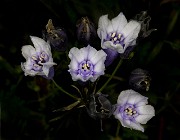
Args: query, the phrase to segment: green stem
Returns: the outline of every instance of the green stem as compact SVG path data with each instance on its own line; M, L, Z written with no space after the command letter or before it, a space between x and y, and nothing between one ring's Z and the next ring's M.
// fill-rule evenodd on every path
M120 66L121 65L123 61L122 60L124 59L120 59L120 60L117 65L112 74L106 82L107 83L103 83L105 84L99 89L97 93L100 93L107 85L111 80Z
M52 79L53 82L58 89L67 95L71 97L76 100L78 100L80 99L76 97L66 91L61 87Z

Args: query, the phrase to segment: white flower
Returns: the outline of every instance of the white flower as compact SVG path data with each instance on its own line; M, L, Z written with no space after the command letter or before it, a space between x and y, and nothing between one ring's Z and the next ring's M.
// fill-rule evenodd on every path
M121 11L121 13L119 15L111 20L108 19L108 15L104 15L99 18L97 34L101 40L101 47L105 49L110 48L114 50L115 50L121 54L124 53L127 48L132 46L136 45L136 39L138 36L141 26L142 25L138 22L134 20L130 20L129 23Z
M121 92L118 98L117 103L116 109L114 113L116 119L117 119L121 122L122 126L133 129L142 131L143 133L144 131L144 129L142 125L140 124L146 124L148 120L150 120L154 115L155 117L155 111L153 106L149 105L147 105L148 101L147 100L148 98L143 96L137 92L134 91L134 90L128 89L130 90L125 90Z
M26 60L26 62L22 63L21 62L21 67L25 74L25 76L29 75L31 76L40 75L49 79L49 78L51 79L52 78L54 74L54 70L52 66L57 64L53 62L53 58L52 57L50 45L42 39L38 37L32 36L30 36L32 42L34 46L34 47L30 45L26 45L22 47L22 54Z
M71 48L70 52L69 53L69 57L71 60L70 64L69 65L69 71L72 77L72 80L75 81L80 80L84 82L86 82L87 80L91 80L89 81L94 82L99 76L104 74L105 67L104 62L106 58L107 55L106 54L103 50L98 51L94 48L89 45L88 46L83 48L79 49L75 47Z

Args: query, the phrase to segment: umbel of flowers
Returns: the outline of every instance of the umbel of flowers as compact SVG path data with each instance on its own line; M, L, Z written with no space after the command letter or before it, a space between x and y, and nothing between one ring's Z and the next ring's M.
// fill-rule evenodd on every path
M104 88L109 82L112 78L112 77L120 66L121 62L117 65L109 79L105 83L99 91L93 90L88 96L89 101L84 101L84 98L75 97L71 94L66 91L53 80L54 74L54 65L57 65L53 61L53 57L51 51L51 47L63 51L68 49L60 49L62 44L64 45L67 36L66 33L59 28L54 27L51 19L46 26L47 31L44 35L43 39L33 36L29 36L34 46L30 45L26 45L22 47L22 54L26 61L21 63L21 67L24 72L25 76L34 76L38 75L42 76L47 79L52 80L57 87L63 92L78 101L70 105L70 109L76 106L83 100L85 106L89 115L90 116L95 119L107 119L112 115L119 120L122 126L132 129L138 130L144 132L144 129L142 125L147 123L155 114L154 106L148 105L148 98L142 95L134 90L146 89L148 92L150 80L146 81L148 76L142 69L140 72L133 74L130 79L131 87L133 84L133 88L122 91L119 95L116 104L112 105L105 95L101 93ZM145 16L140 16L140 21L131 19L133 20L127 21L127 20L121 11L120 14L116 17L111 20L108 19L108 15L104 15L99 18L97 33L98 36L102 43L98 45L102 48L99 50L95 49L92 45L88 44L81 48L75 47L71 47L68 53L69 60L68 71L72 78L73 82L80 81L86 83L89 81L91 83L98 82L97 79L104 75L107 67L120 55L120 62L122 61L123 56L127 57L136 45L139 34L140 31L143 35L143 28L148 26L145 25L144 20ZM95 27L86 16L86 20L82 20L83 23L79 23L77 27L78 39L79 40L85 39L86 44L90 41L91 37L90 33L94 33ZM148 83L143 88L141 85L142 82ZM148 33L147 32L147 28L144 32ZM52 37L55 36L56 38Z

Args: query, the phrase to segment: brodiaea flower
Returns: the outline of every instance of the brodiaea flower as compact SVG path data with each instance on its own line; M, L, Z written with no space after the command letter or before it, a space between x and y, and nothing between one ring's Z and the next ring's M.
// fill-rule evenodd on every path
M22 55L25 57L26 61L27 62L21 63L21 67L24 72L25 72L25 76L29 75L31 76L40 75L48 79L50 79L54 76L54 72L53 65L57 64L53 62L53 60L51 52L50 45L42 39L38 37L32 36L30 36L31 40L34 45L34 47L30 45L26 45L22 47Z
M69 65L69 71L72 77L72 80L75 81L80 80L84 82L86 82L87 80L91 80L89 81L94 82L99 76L104 74L105 67L104 62L106 58L106 53L102 50L97 51L97 50L89 45L88 46L83 48L79 49L75 47L71 49L69 53L69 57L71 60L70 64Z
M147 100L148 98L143 96L137 92L134 92L136 91L129 89L131 90L126 90L121 92L118 98L117 103L116 109L114 113L115 117L116 118L121 122L122 126L133 129L139 130L143 132L144 132L144 129L142 125L140 124L146 124L148 120L150 120L154 115L155 117L155 111L153 106L149 105L147 105L148 101Z
M136 43L136 39L138 36L141 26L142 25L138 22L134 20L130 20L128 23L127 20L123 14L122 11L118 16L114 18L110 21L108 18L108 15L104 15L99 18L98 28L97 32L99 37L101 40L101 44L102 48L106 49L109 48L115 50L121 54L124 53L127 48L135 45Z

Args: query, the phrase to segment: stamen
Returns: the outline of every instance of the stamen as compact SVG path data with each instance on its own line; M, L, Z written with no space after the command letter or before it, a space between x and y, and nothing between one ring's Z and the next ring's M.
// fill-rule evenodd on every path
M82 67L82 69L89 70L90 68L89 64L85 63Z
M45 60L41 57L39 57L40 61L41 61Z
M118 34L118 38L120 39L122 35L123 34Z
M31 58L36 61L37 60L36 56L32 56Z
M130 107L129 111L131 114L133 112L131 108Z
M114 38L116 34L115 32L111 34L111 37Z
M116 41L117 39L117 37L116 37L112 40Z
M132 109L133 108L127 108L124 110L126 114L132 116L137 113L137 111Z
M133 111L133 114L136 114L136 111Z

